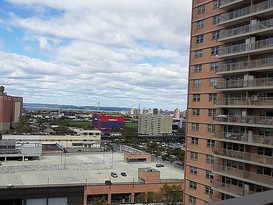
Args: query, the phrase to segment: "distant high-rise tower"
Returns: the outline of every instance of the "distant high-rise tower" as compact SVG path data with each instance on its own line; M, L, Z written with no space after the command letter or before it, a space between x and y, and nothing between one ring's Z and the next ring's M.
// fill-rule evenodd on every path
M4 92L4 87L2 86L0 86L0 131L6 131L10 130L10 128L14 127L17 122L19 122L19 120L22 114L23 98L21 97L17 97L6 95L8 94Z
M192 13L188 92L187 119L186 153L184 199L184 205L193 204L202 205L208 202L223 200L273 189L273 0L193 0Z
M179 119L180 117L180 111L177 107L174 111L174 119Z

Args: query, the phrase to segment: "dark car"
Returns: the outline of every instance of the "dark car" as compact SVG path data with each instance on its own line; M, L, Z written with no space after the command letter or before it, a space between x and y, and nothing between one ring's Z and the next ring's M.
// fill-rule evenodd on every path
M112 185L112 182L109 180L105 180L105 185Z
M121 176L127 177L126 176L128 175L124 172L121 172Z
M156 167L164 167L164 165L162 164L156 164Z

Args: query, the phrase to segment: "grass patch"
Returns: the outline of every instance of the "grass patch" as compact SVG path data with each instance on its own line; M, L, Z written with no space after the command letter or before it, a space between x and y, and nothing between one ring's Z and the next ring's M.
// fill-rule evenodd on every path
M125 127L132 128L133 128L137 129L138 127L138 123L136 122L126 122L125 125Z
M88 121L70 121L69 124L69 126L73 127L77 127L85 129L91 129L92 127L92 122Z

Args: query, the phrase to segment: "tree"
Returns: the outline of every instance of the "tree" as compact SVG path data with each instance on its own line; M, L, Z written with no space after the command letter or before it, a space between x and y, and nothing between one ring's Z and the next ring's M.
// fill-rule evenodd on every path
M162 196L161 201L168 205L178 205L182 204L183 198L183 193L181 185L169 185L165 184L161 189L160 192L161 198Z
M23 117L20 117L19 121L16 125L15 128L15 132L18 134L28 133L31 132L31 129L29 125L29 121L27 117L25 116L21 116Z

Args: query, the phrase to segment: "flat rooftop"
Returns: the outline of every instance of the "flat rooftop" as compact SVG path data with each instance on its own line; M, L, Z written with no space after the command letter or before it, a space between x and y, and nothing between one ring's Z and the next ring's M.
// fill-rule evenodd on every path
M152 168L161 171L160 178L163 179L184 179L184 175L183 171L176 168L166 166L158 168L156 166L156 162L146 162L128 163L124 161L124 153L107 153L70 153L58 155L42 156L42 160L26 161L10 161L2 162L0 169L0 185L5 187L9 185L20 186L26 186L56 184L71 184L86 183L90 184L95 183L103 183L110 178L113 183L118 182L128 183L129 182L138 182L138 168ZM110 177L110 173L113 171L119 174L117 178ZM127 173L127 177L120 176L122 171Z

